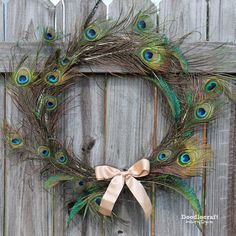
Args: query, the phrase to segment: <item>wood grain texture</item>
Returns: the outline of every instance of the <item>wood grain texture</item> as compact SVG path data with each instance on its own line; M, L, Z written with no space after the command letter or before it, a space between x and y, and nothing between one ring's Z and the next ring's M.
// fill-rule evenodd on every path
M206 215L218 215L218 220L212 224L209 224L206 228L206 235L229 235L227 236L235 235L236 231L233 220L236 220L232 217L236 214L235 209L235 198L234 177L235 173L230 165L234 164L235 156L231 154L235 152L235 148L232 147L231 142L232 144L231 138L235 138L234 134L235 114L235 106L230 101L224 108L219 118L211 126L208 131L208 141L213 148L215 155L215 159L212 173L207 176L206 187L207 187L206 198ZM231 0L227 1L223 1L217 0L215 1L209 0L209 13L210 17L209 22L209 41L231 42L235 42L236 31L236 2ZM235 94L235 90L231 91Z
M154 109L154 90L151 85L140 78L136 78L124 76L118 78L110 77L107 83L106 123L106 163L121 169L127 169L138 160L148 155L151 151L152 147L154 116L153 107ZM122 194L116 206L116 210L123 219L128 220L128 225L123 225L119 224L112 227L106 226L108 227L106 235L150 235L150 222L145 221L143 211L130 193ZM122 12L122 17L126 17L133 6L134 10L131 14L134 14L141 10L145 10L154 5L149 1L128 1L114 0L109 7L109 16L116 20ZM155 14L153 19L155 21Z
M191 1L187 0L162 0L160 3L160 29L166 33L170 38L179 38L191 32L194 32L187 39L188 42L201 41L206 41L206 29L207 21L206 0L195 0Z
M1 131L0 134L0 182L0 236L3 236L4 234L4 222L5 218L4 216L5 202L5 155L4 144L3 139ZM4 116L5 111L4 108L4 100L5 96L3 75L1 73L0 76L1 80L0 87L0 102L1 100L0 107L0 124L2 127ZM0 1L0 41L3 41L4 39L4 31L3 18L4 20L3 10L4 6L2 1Z
M4 40L4 18L3 11L4 5L2 1L2 0L0 2L0 42Z
M76 97L67 110L64 119L64 129L62 138L67 137L73 138L74 144L74 151L82 158L86 160L93 165L101 164L103 162L104 146L104 83L103 76L90 75L82 79L78 78L78 84L72 88L68 95L69 96ZM76 28L78 31L84 23L84 21L93 8L96 2L95 0L83 1L85 0L74 0L72 1L61 1L56 7L56 28L66 34L74 33ZM93 235L100 232L100 226L99 222L95 225L91 218L87 218L83 221L82 217L77 217L67 229L65 226L67 215L65 209L64 210L57 204L58 206L54 213L56 225L54 235L65 235L69 236L76 235ZM99 6L93 19L106 19L106 7L102 2ZM83 151L94 139L95 144L91 151L87 150Z
M207 10L205 1L201 0L188 1L184 0L179 1L167 0L163 0L160 4L160 13L159 17L160 25L160 30L166 34L169 37L174 39L179 38L190 32L198 30L198 33L194 33L186 40L189 43L195 42L200 40L199 34L201 36L201 40L206 40L206 14ZM181 215L194 215L193 211L187 201L178 193L162 187L157 187L156 200L156 235L177 235L175 236L189 235L193 236L197 235L201 235L201 233L197 228L195 224L187 224L185 220L181 220ZM159 93L159 100L157 106L157 140L159 143L167 131L169 123L168 121L165 122L167 115L166 102L161 99ZM197 177L186 181L194 190L201 202L202 197L202 178ZM173 226L167 228L167 224Z
M209 35L210 41L227 42L236 42L236 2L233 0L209 0L209 12L210 16L209 21Z
M4 219L5 199L5 155L4 144L2 134L2 132L0 132L0 236L3 236L4 234ZM4 116L5 109L4 111L4 100L5 96L4 85L4 80L1 80L0 85L0 125L2 128ZM4 75L0 74L0 78L1 77Z
M34 235L35 236L51 236L53 232L52 210L51 205L52 197L42 188L42 182L39 177L40 163L24 162L19 161L18 157L7 152L6 161L5 200L5 216L4 235L15 236L23 235L28 236ZM27 31L30 31L34 35L37 25L53 25L53 19L50 11L39 1L34 0L30 1L18 1L12 0L8 2L7 13L8 23L6 26L6 41L18 41L20 37L27 36ZM7 94L6 101L6 115L8 120L14 125L19 126L21 121L21 114L19 114L10 97ZM28 39L33 40L33 38Z

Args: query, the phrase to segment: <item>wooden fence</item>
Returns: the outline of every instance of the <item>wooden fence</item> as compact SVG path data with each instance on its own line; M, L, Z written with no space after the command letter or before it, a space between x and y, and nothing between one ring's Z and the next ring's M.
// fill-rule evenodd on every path
M230 236L236 234L236 157L236 141L235 106L230 103L219 119L209 126L207 131L208 141L214 149L215 155L214 170L202 178L195 178L189 181L201 200L205 215L218 215L218 219L212 223L205 226L203 235L194 224L188 224L181 219L181 215L193 215L192 209L188 204L179 194L164 188L155 187L150 195L153 202L153 209L155 213L150 221L145 220L141 209L131 195L128 199L120 198L118 210L123 218L130 222L126 225L108 225L103 222L92 222L90 218L83 221L79 216L67 229L66 224L67 213L64 202L63 194L58 196L59 189L49 193L44 190L39 175L40 164L31 162L17 162L15 158L9 156L2 142L0 144L0 236L61 236L116 235L139 236L143 235L162 236L195 236L199 235L214 236ZM59 131L63 137L69 136L74 137L75 151L89 160L92 165L106 163L122 168L126 168L143 156L148 155L156 144L160 142L168 127L166 116L167 109L162 102L163 98L157 90L139 78L123 74L121 79L108 74L107 71L122 71L121 69L113 68L108 66L107 70L94 68L95 73L89 74L90 78L77 83L70 93L79 95L74 104L74 108L65 115L63 123ZM162 0L158 19L154 14L153 21L170 37L179 37L191 31L197 31L188 39L188 43L209 41L205 46L210 47L217 42L224 42L227 54L224 62L220 62L216 70L228 73L236 73L236 48L233 44L236 40L236 0ZM60 0L56 6L49 0L0 0L0 72L10 71L8 60L11 48L21 38L26 37L29 41L33 41L37 26L52 26L64 33L72 33L75 24L80 25L83 19L95 4L96 0ZM102 3L96 13L98 17L106 18L107 14L113 18L117 18L122 10L124 15L134 6L134 13L142 9L146 9L154 4L150 0L114 0L108 7ZM6 92L3 78L0 82L0 112L1 122L5 117L14 124L19 123L20 116ZM95 139L95 146L89 153L82 150L91 139ZM84 72L92 72L87 68L83 68Z

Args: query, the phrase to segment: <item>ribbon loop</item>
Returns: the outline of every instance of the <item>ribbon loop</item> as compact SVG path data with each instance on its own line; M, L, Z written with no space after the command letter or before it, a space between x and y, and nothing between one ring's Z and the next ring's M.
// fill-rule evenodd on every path
M125 184L126 184L143 209L147 218L152 213L152 208L151 202L142 184L136 178L144 177L148 175L150 171L150 162L146 159L142 159L137 162L126 171L120 171L119 169L105 165L95 167L95 172L97 180L112 179L102 199L100 206L99 212L106 216L110 216L115 203L117 200Z

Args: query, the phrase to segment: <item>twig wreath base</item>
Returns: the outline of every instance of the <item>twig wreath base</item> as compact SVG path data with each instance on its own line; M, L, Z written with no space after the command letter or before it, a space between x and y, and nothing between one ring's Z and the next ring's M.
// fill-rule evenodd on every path
M71 206L68 218L68 224L72 221L76 215L81 213L85 216L89 213L95 217L104 217L108 220L120 219L112 209L124 185L128 188L140 204L147 216L151 215L151 202L146 192L153 184L162 185L178 191L189 203L198 217L202 215L200 203L191 187L186 184L183 179L200 175L204 172L213 156L211 148L199 138L198 134L201 126L213 120L220 112L222 107L226 102L227 98L235 102L235 97L231 94L228 85L235 86L235 78L228 76L203 72L189 75L188 69L192 64L196 67L199 62L210 65L212 61L208 58L201 58L199 54L194 58L186 58L179 48L185 37L174 41L169 40L166 36L156 31L153 25L148 11L140 11L135 17L130 17L131 13L124 19L119 21L105 20L91 21L97 5L86 20L82 28L69 38L48 27L38 29L40 37L37 56L32 59L28 52L18 64L8 81L8 92L22 115L22 126L16 127L5 120L3 129L5 141L10 150L26 159L43 161L45 165L41 172L45 177L44 188L49 189L66 182L71 190ZM57 137L57 128L62 116L68 108L71 101L76 98L66 96L68 89L84 77L78 67L82 65L100 65L112 64L121 66L134 73L140 75L159 89L165 97L172 114L172 120L170 128L159 146L154 149L152 154L138 161L126 171L121 171L116 168L108 166L99 166L94 168L73 153L73 145ZM51 53L47 58L40 52L47 50ZM201 231L201 222L197 221L197 226ZM43 67L39 65L45 60Z

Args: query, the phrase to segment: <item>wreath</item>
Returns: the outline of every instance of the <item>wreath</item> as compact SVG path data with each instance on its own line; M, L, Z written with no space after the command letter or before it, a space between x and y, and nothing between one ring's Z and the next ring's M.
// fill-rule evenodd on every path
M213 156L211 148L199 137L202 125L212 121L220 112L228 97L231 101L236 101L229 88L229 84L235 84L235 79L224 75L200 71L194 74L189 74L189 68L199 62L207 64L207 59L197 57L189 59L181 52L180 47L185 38L172 41L160 32L156 32L148 11L140 11L134 18L129 15L124 19L116 21L108 20L91 20L94 14L94 10L85 21L82 28L77 30L75 34L69 37L57 32L49 27L40 27L38 30L40 34L36 56L32 56L28 53L21 59L7 83L8 92L22 115L22 124L18 127L5 120L3 130L5 142L12 151L27 160L36 160L46 163L40 172L44 177L44 188L49 189L63 183L70 189L70 206L68 218L68 224L72 221L76 214L81 213L85 216L89 213L96 217L102 217L108 221L120 218L113 210L116 201L123 188L130 190L143 209L146 216L150 216L153 207L146 191L154 184L166 186L179 192L189 202L198 218L196 225L201 230L202 224L200 217L202 213L200 204L194 191L183 179L200 175L204 172ZM93 167L73 152L73 143L62 140L57 134L57 128L70 103L75 97L67 96L67 92L79 79L87 79L80 70L82 65L108 65L106 64L119 65L134 74L141 75L159 89L165 97L171 111L171 124L165 137L149 156L142 158L127 170L120 170L114 167L105 165ZM50 53L46 58L45 52Z

